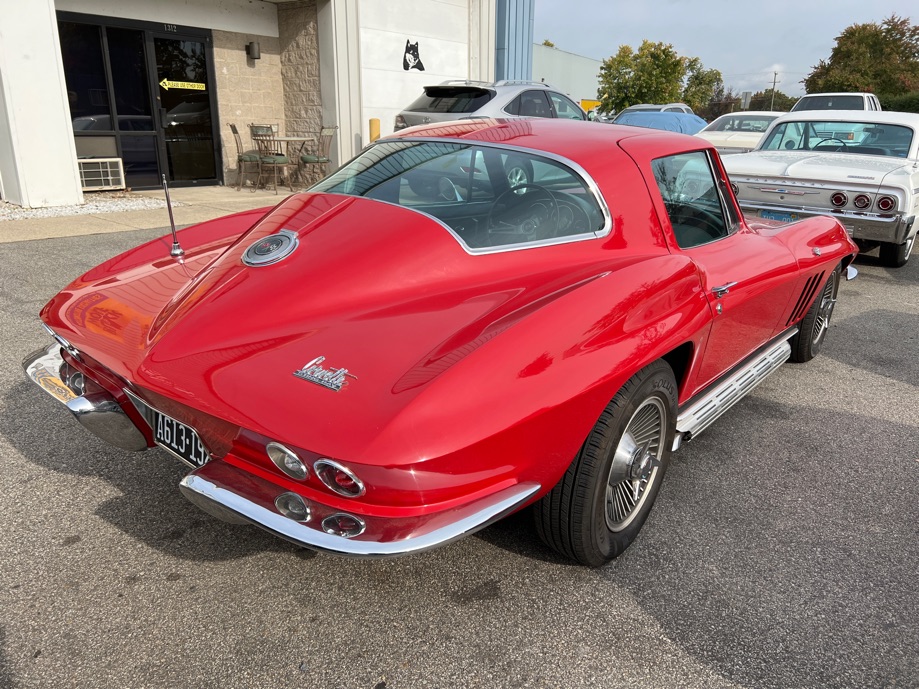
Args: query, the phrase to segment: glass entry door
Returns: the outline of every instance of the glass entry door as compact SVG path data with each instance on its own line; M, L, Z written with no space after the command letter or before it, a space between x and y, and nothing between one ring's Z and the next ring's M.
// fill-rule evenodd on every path
M175 181L188 181L216 178L215 151L209 75L205 42L198 38L153 35L157 98L159 109L159 127L162 135L168 179Z
M204 29L63 12L58 12L59 35L77 154L79 158L122 158L126 186L139 189L159 187L163 173L176 186L216 184L221 169L216 131L216 114L210 30Z

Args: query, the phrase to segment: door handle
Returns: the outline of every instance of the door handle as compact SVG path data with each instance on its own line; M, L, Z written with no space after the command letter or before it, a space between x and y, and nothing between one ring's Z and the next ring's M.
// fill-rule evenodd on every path
M729 292L731 287L735 286L738 282L734 281L717 287L712 288L712 292L716 299L720 299Z

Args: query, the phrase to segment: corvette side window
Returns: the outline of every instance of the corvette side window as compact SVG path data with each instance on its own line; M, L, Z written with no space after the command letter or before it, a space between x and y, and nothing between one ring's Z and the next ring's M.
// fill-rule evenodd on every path
M726 218L722 201L708 157L703 150L656 159L652 163L653 173L664 202L678 246L684 249L708 243L730 235L731 225Z

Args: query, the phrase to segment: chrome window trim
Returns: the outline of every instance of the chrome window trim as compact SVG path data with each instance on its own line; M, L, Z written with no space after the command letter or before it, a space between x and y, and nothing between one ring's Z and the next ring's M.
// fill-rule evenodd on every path
M513 153L519 152L549 159L567 166L581 178L598 203L604 220L603 226L596 231L563 237L494 247L473 248L468 246L454 230L442 220L417 208L388 201L338 192L320 191L314 192L352 198L363 198L369 201L382 203L415 212L433 220L450 233L465 252L470 255L483 255L503 253L603 238L612 233L612 215L596 181L577 163L561 155L527 147L502 145L497 143L451 137L399 137L394 139L380 139L364 149L363 153L380 144L401 141L431 143L450 143L496 149Z
M686 247L681 247L677 239L669 213L665 216L670 226L670 232L679 251L684 252L698 248L711 246L716 243L730 238L736 235L742 225L742 220L738 218L736 222L732 223L728 222L729 217L734 214L729 214L721 186L722 182L726 184L731 184L730 178L726 176L724 180L716 173L716 169L713 164L712 149L698 149L662 156L652 159L652 164L657 160L700 152L704 154L707 162L709 172L721 206L722 218L728 233L723 236L714 238L710 241ZM656 184L657 193L662 196L660 189ZM652 167L652 177L656 178ZM738 206L741 203L738 198Z
M737 215L733 206L729 204L725 196L725 186L729 186L731 181L724 170L724 177L719 173L719 169L715 164L714 157L714 151L708 148L706 152L709 168L722 209L722 214L725 225L728 230L727 238L738 232L742 224L742 218Z

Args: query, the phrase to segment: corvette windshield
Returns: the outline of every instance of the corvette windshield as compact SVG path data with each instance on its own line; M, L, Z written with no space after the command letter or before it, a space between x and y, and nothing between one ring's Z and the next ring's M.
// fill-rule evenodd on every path
M453 142L396 140L377 143L341 169L312 187L311 191L362 196L410 208L437 218L470 250L485 250L537 243L552 243L602 231L606 225L606 217L598 199L587 182L578 172L558 160L515 149Z
M781 123L770 132L760 146L760 150L816 151L903 157L907 157L913 137L913 130L905 126L867 122L826 120L828 121L790 121Z

